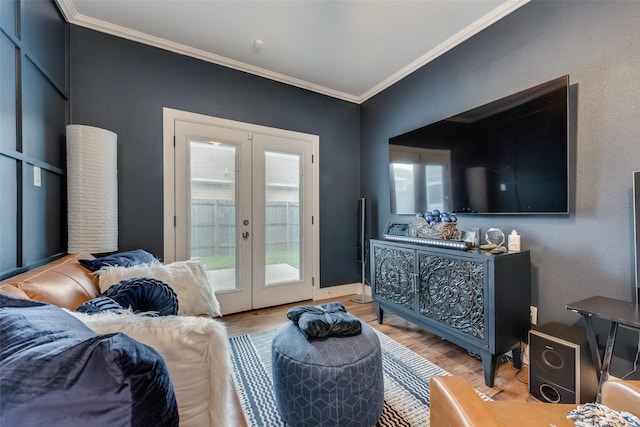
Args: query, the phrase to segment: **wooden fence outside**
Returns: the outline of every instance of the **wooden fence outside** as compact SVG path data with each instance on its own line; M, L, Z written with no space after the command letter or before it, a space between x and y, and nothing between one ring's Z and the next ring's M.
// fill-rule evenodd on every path
M235 230L235 204L230 201L194 199L191 206L191 256L206 256L233 255L236 247L235 241L239 234ZM267 244L266 251L281 251L298 250L300 241L299 204L290 202L271 202L266 204L266 212L265 235Z

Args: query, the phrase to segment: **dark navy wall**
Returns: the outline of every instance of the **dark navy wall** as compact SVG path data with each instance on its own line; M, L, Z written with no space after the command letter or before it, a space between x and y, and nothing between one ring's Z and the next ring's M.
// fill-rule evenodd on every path
M69 106L68 65L68 26L53 1L0 1L0 272L0 278L7 277L59 257L66 252L66 224L65 129ZM41 186L36 186L33 179L35 167L40 168Z
M515 12L361 105L361 137L362 193L376 209L371 212L371 234L379 236L390 216L387 143L391 137L562 75L569 74L571 83L571 159L572 177L571 215L567 216L465 216L460 219L460 227L498 227L507 233L516 228L521 235L523 248L531 250L533 284L532 303L538 306L538 323L554 320L569 324L578 321L578 316L565 310L565 304L597 294L631 301L633 286L631 180L632 170L640 170L640 56L637 52L640 40L640 2L617 2L533 1ZM634 333L627 349L618 349L634 354L638 340Z
M76 26L71 26L71 122L106 128L118 134L119 221L119 245L121 250L141 247L161 257L163 252L163 217L162 108L166 107L266 126L320 135L320 267L322 287L359 281L356 247L357 200L359 196L359 131L359 106L231 69L183 56Z

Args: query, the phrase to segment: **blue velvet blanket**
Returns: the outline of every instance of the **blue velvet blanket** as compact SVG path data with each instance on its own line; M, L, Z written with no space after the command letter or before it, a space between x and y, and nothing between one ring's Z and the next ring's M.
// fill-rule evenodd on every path
M122 334L97 335L77 319L55 306L28 300L15 299L0 293L0 426L77 426L81 425L102 426L178 426L178 414L174 391L165 363L156 351Z
M288 309L287 318L297 325L307 340L320 339L331 337L344 337L357 335L361 333L361 321L346 311L345 307L340 302L333 302L315 306L299 306Z

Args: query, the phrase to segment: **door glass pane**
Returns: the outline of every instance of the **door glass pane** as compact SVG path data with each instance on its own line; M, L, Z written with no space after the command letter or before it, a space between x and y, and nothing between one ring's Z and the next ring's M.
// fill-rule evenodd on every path
M266 151L265 156L265 277L267 285L271 285L301 280L300 270L301 250L300 241L300 202L301 198L300 177L301 156L296 154L279 153Z
M205 264L207 272L216 291L237 289L237 276L236 261L237 257L236 232L236 200L237 196L236 169L237 147L233 144L215 141L190 140L191 213L190 234L190 256L202 259Z

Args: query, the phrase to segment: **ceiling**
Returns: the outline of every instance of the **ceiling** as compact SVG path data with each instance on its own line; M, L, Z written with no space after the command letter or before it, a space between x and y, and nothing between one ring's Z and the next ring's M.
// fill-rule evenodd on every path
M225 66L355 103L361 103L525 4L528 0L299 0L278 1L263 0L57 0L66 20L71 23Z

